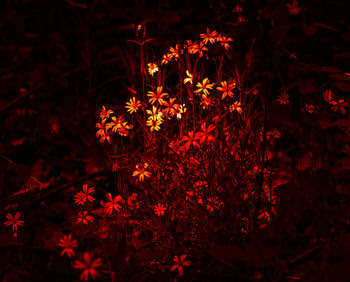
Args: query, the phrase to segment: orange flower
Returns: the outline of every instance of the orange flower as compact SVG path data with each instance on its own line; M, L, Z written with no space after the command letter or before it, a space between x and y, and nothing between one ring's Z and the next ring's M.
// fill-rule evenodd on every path
M223 46L227 51L230 47L229 42L232 42L233 40L232 38L225 36L220 36L222 35L218 36L218 41L222 47Z
M171 271L178 270L178 274L181 278L183 275L183 266L190 266L191 264L191 262L187 260L187 261L185 260L187 256L188 255L184 254L180 256L180 260L178 257L179 256L175 256L173 260L175 263L170 269Z
M190 148L192 146L199 148L200 147L197 141L198 140L199 140L198 136L195 135L193 131L189 131L188 136L184 136L182 140L182 142L186 142L185 143L184 147L187 152Z
M140 164L136 165L136 168L137 170L133 172L132 176L138 176L138 180L141 182L145 181L144 180L144 177L151 177L151 173L150 172L146 170L148 166L148 163L144 163L143 165Z
M74 268L78 269L83 270L83 271L80 277L80 280L83 280L88 281L89 277L90 274L93 279L94 279L98 277L98 273L95 268L101 267L102 263L102 262L100 258L95 259L97 260L92 261L90 253L86 252L85 252L83 256L83 261L76 260L73 265Z
M208 49L203 42L200 42L198 50L199 54L199 58L202 58L204 54L203 51L208 51Z
M96 126L98 129L96 133L96 137L97 137L105 135L105 134L107 130L106 124L105 123L106 119L103 119L101 123L96 123Z
M12 229L13 231L17 231L18 230L18 226L23 226L24 221L19 219L21 215L21 213L17 211L14 217L9 213L6 215L7 221L4 222L4 224L6 227L12 225Z
M94 219L93 216L88 215L88 212L86 211L82 211L84 212L79 212L77 220L77 224L78 223L88 224L89 222L93 222Z
M218 35L217 31L212 31L212 33L208 27L207 29L207 33L205 34L200 34L200 38L203 38L202 42L205 44L207 44L209 42L212 44L214 44L216 40Z
M284 90L276 100L277 101L281 104L287 104L291 101L289 101L289 96Z
M162 112L157 109L158 108L154 106L153 105L152 110L146 110L146 113L150 115L149 119L156 119L162 117L163 113L162 115Z
M78 240L72 240L72 236L70 233L67 237L67 235L63 235L65 236L59 240L59 244L58 245L63 248L63 249L60 255L63 256L65 253L70 258L73 256L75 256L74 248L78 246L77 241Z
M213 101L212 97L207 97L206 95L202 95L201 97L202 99L200 103L203 108L203 109L207 109L213 105L214 103L214 99Z
M110 202L105 203L103 206L107 209L107 213L111 215L113 212L113 210L116 210L118 212L122 207L119 203L122 199L123 198L119 195L113 198L111 194L109 193L106 195L109 201Z
M189 54L194 54L198 52L199 50L199 46L197 42L192 43L192 41L191 40L187 40L187 49Z
M204 78L206 79L203 79L202 83L198 82L196 86L198 87L198 89L194 91L194 92L198 94L199 93L203 92L204 95L209 95L209 93L208 88L209 90L213 89L214 84L210 84L208 78Z
M161 105L163 105L165 101L163 99L164 97L168 97L168 93L162 93L163 88L162 86L158 86L156 92L148 91L148 92L147 96L150 97L149 101L152 105L156 102L157 102Z
M154 76L155 73L159 71L158 65L154 63L148 63L148 71L151 76Z
M176 99L177 98L170 98L169 102L165 101L163 106L164 106L163 112L162 110L163 115L173 117L175 114L177 109L180 107L179 104L174 103Z
M158 203L160 204L156 205L154 211L155 209L155 214L159 216L162 215L164 215L166 209L163 205L163 204Z
M151 128L150 129L151 132L155 130L158 131L160 130L160 126L163 122L163 121L162 117L151 117L147 119L146 125Z
M105 106L103 106L101 112L100 111L100 116L101 120L103 120L107 118L109 118L110 114L114 113L113 112L112 110L106 110Z
M185 85L188 81L191 85L193 82L193 78L192 73L191 75L187 69L186 72L187 78L184 79L184 83Z
M169 51L170 49L170 54L171 58L175 58L173 59L178 60L179 58L179 44L176 44L175 48L171 47L170 47Z
M168 64L172 59L172 54L168 53L166 54L164 54L162 58L161 65L166 64Z
M232 93L234 92L230 91L234 89L236 84L235 82L227 84L227 82L226 81L222 81L221 84L221 86L217 87L217 91L218 90L223 92L222 97L223 100L227 95L232 98L234 94Z
M287 6L289 10L289 14L292 15L296 15L300 13L301 9L298 5L298 2L295 0L293 0L292 4L287 3L286 6Z
M197 138L198 139L200 140L200 144L204 143L205 141L209 142L215 140L215 137L211 135L210 136L210 132L214 130L215 128L215 126L213 125L209 125L209 127L206 127L206 123L203 123L201 126L202 132L199 132L195 134Z
M240 115L242 112L241 103L237 101L232 105L230 107L230 112L237 111Z
M131 114L135 112L137 112L138 109L141 105L141 101L135 99L135 97L134 97L128 102L126 102L126 107L127 111Z

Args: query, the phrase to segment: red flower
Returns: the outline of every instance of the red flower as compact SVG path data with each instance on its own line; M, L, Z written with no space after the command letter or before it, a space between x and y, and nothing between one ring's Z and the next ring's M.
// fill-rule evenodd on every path
M81 223L80 222L84 224L88 224L89 222L93 222L94 219L93 216L88 215L88 212L86 211L82 211L84 212L79 212L77 220L77 223Z
M83 261L76 260L73 265L74 268L78 269L83 270L83 271L80 277L80 280L85 280L86 282L89 278L89 274L94 280L98 275L98 273L95 268L97 268L101 266L102 264L102 262L100 258L95 259L97 260L92 261L90 253L86 252L85 252L83 256Z
M156 205L154 211L155 209L155 214L159 216L162 215L164 215L166 209L163 204L158 203L160 204Z
M58 245L63 248L63 249L60 255L63 256L65 253L70 258L73 256L75 256L74 248L78 246L77 241L78 240L72 240L72 236L70 233L68 236L66 235L61 239L60 240Z
M200 140L200 144L204 143L206 141L210 142L211 141L215 140L215 137L211 135L210 134L211 131L215 129L215 127L214 125L210 125L207 127L206 128L206 123L203 123L201 126L202 132L199 132L195 134L198 139Z
M108 192L107 197L109 201L110 202L105 203L104 206L107 210L107 213L111 215L113 212L113 210L119 211L122 207L119 203L122 199L123 198L119 195L113 198L111 194L109 193Z
M192 145L193 146L198 148L200 147L197 141L198 140L199 140L198 136L195 135L193 131L190 131L188 134L188 136L184 136L182 140L182 142L186 142L185 143L184 147L186 151L188 151Z
M12 229L13 231L17 231L18 230L18 226L23 226L24 221L19 219L21 215L21 213L19 212L17 212L14 217L9 213L6 216L6 217L8 220L3 223L5 224L3 225L8 226L12 225Z
M298 5L298 2L296 0L292 0L294 1L290 4L289 3L285 5L287 6L289 10L289 14L292 15L296 15L300 13L301 9Z
M185 260L187 256L188 255L184 254L180 256L180 260L178 257L179 256L175 256L173 260L175 263L171 268L170 270L173 271L177 269L178 269L178 273L181 278L183 275L183 266L190 266L191 264L191 262Z

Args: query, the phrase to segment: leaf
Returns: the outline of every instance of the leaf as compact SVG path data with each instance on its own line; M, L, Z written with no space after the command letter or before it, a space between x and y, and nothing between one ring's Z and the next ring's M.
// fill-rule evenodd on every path
M323 68L322 66L320 71L322 72L337 73L345 73L336 67L330 66L324 66Z
M323 23L317 22L316 22L311 25L317 27L318 27L331 30L337 32L338 32L340 31L330 26Z

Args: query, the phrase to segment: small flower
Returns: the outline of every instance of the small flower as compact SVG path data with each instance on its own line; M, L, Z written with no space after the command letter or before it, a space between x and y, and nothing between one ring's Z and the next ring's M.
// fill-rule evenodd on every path
M286 6L287 6L289 10L289 14L292 15L296 15L300 13L301 9L298 5L298 2L295 0L293 0L292 4L287 3Z
M209 93L208 88L209 90L213 89L214 84L210 84L209 82L210 82L208 78L204 78L206 79L203 79L202 83L198 82L196 86L198 87L198 89L194 91L194 92L198 94L202 92L203 92L204 95L209 95Z
M176 44L175 48L171 47L170 47L169 51L170 49L170 54L171 58L175 58L173 59L178 60L179 58L179 44Z
M337 103L337 101L333 101L329 102L332 106L333 104L332 109L334 112L339 111L343 114L345 114L346 110L346 107L348 107L348 103L343 101L345 100L343 99L339 99Z
M212 97L209 97L203 94L201 97L202 99L200 103L200 105L204 108L202 109L207 109L211 107L212 105L213 107L214 101Z
M187 69L186 72L187 78L184 79L184 83L185 85L188 81L191 85L193 82L193 78L192 73L191 75Z
M324 101L328 102L329 104L333 99L334 101L334 93L332 92L333 91L328 89L324 91L323 94Z
M148 163L144 163L143 165L140 164L136 165L136 168L137 170L133 172L132 176L138 176L138 180L141 182L143 182L145 177L151 177L151 173L150 172L146 170L148 166Z
M7 221L4 222L4 224L6 227L12 225L12 229L14 232L18 230L18 226L23 226L24 221L19 219L21 215L21 213L17 211L14 217L9 213L6 215Z
M218 90L223 92L222 97L222 99L226 98L227 95L232 98L234 94L233 93L231 90L233 90L235 88L236 84L235 82L231 83L228 84L226 81L222 81L221 84L221 86L217 87L217 91Z
M92 187L88 188L88 184L85 184L84 183L82 192L85 196L87 201L90 201L91 203L95 200L94 197L93 198L90 194L93 192L95 192L95 191L94 187Z
M131 98L129 102L126 102L126 107L127 111L131 114L135 112L137 112L138 109L141 105L141 101L135 99L135 97Z
M102 262L100 258L95 259L97 260L92 261L90 253L86 252L85 252L83 256L83 261L76 260L73 265L74 268L78 269L83 270L83 271L80 277L80 280L83 280L88 281L90 274L93 279L97 278L98 274L98 273L95 268L101 267L102 263Z
M209 42L212 44L214 44L218 36L218 35L217 31L212 31L212 33L208 27L207 29L207 33L205 34L200 34L200 38L204 39L201 41L205 44L207 44Z
M204 143L205 141L209 142L215 140L215 137L211 135L210 136L210 132L214 130L215 128L215 126L214 125L210 125L207 127L206 128L206 123L203 123L201 126L202 132L199 132L195 134L197 138L198 139L200 140L200 144Z
M163 111L162 112L164 116L166 116L173 117L178 109L180 108L180 105L175 103L176 98L170 98L170 100L169 101L165 101L163 105L164 107Z
M237 101L232 105L230 107L230 112L237 111L240 115L242 112L241 103Z
M191 146L199 148L200 147L197 141L200 138L196 135L195 135L193 131L189 131L188 136L184 136L182 140L182 142L186 142L185 143L184 147L187 152L189 150Z
M103 106L101 112L100 111L100 116L101 120L103 120L109 118L109 116L114 112L111 110L106 110L105 106Z
M84 205L86 201L86 195L82 192L81 191L77 193L74 196L74 200L76 204L80 205Z
M168 64L172 59L172 54L168 53L166 54L164 54L162 58L161 65L166 64Z
M93 216L90 216L87 211L82 211L84 212L79 212L77 220L77 224L78 223L88 224L89 222L93 222L94 219Z
M222 47L223 46L227 51L230 47L229 42L233 42L233 39L229 37L225 36L221 36L221 34L218 38L218 41Z
M160 204L159 202L159 204L155 206L154 211L155 209L155 214L159 216L162 215L164 215L166 209L163 204Z
M168 97L168 93L162 93L163 88L162 86L158 86L156 92L148 91L148 92L147 96L152 98L149 99L149 101L152 105L156 102L157 102L161 105L163 105L165 101L164 100L163 98L166 97Z
M106 195L109 201L108 202L104 204L104 206L107 210L107 212L110 216L113 212L113 210L120 211L120 210L122 207L119 203L122 199L123 198L119 195L113 198L111 194L109 193Z
M173 260L176 263L169 269L172 271L178 270L178 274L181 278L183 275L183 266L190 266L191 264L191 262L187 260L187 261L185 260L187 256L188 255L184 254L180 256L180 260L178 257L179 256L175 256Z
M315 112L315 106L310 104L309 106L309 104L305 104L306 111L311 114Z
M154 63L148 63L148 71L151 76L154 76L155 73L159 71L158 65Z
M65 235L59 240L59 244L58 245L63 248L63 249L60 255L63 256L65 253L70 258L73 256L75 256L75 253L73 248L75 248L78 246L77 241L78 240L72 240L72 234L67 235L69 236Z
M289 102L289 96L284 90L276 100L277 101L281 104L289 104L290 100Z

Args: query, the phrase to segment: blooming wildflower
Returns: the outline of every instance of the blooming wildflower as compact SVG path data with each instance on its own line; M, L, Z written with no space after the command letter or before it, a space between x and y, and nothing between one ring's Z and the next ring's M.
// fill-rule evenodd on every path
M232 98L234 94L233 93L231 90L233 90L235 88L236 84L235 82L231 83L228 84L226 81L222 81L221 84L221 86L217 87L217 91L218 90L223 92L222 97L222 99L226 98L227 95Z
M171 152L178 154L179 154L183 151L183 147L181 145L181 141L179 140L175 140L177 141L171 141L169 144L170 149L171 147Z
M149 119L152 118L157 118L162 117L163 113L162 115L162 112L157 109L158 108L154 106L153 105L152 110L146 110L146 113L150 115Z
M237 4L234 8L233 12L236 13L240 13L244 10L243 9L240 5Z
M122 199L123 198L119 195L113 198L111 194L109 193L106 195L108 199L108 202L104 204L104 206L107 210L107 213L111 215L113 212L113 210L116 210L117 212L122 208L120 204L119 203Z
M84 205L86 201L86 195L81 191L79 192L74 195L74 200L76 204L80 205Z
M205 34L200 34L200 38L203 38L202 42L205 44L209 43L208 42L208 41L212 44L214 44L218 35L217 31L212 31L212 33L208 27L207 29L207 33Z
M85 195L86 199L87 200L91 202L93 202L95 199L90 195L92 192L96 192L95 191L94 187L92 187L88 188L88 184L84 184L83 187L82 193Z
M218 41L222 47L223 46L227 51L230 47L229 42L232 42L233 40L232 38L225 36L221 36L221 34L218 38Z
M158 65L154 63L148 63L148 71L151 76L154 76L155 73L159 71Z
M173 117L175 114L177 109L179 109L180 105L175 103L176 98L170 98L170 100L169 101L165 101L163 105L164 107L163 112L162 110L163 115Z
M195 134L198 140L200 140L200 144L204 143L206 141L210 142L211 141L215 140L215 137L211 135L210 136L210 132L214 130L215 128L215 126L214 125L210 125L207 127L206 128L206 123L203 123L201 126L202 132L199 132Z
M179 109L177 111L177 119L181 119L182 115L182 113L185 113L187 109L185 106L185 104L181 105L180 105Z
M112 141L108 133L107 132L103 132L103 134L101 134L99 141L101 143L103 143L106 139L110 144Z
M163 98L166 97L168 97L168 93L162 93L163 88L162 86L158 86L156 92L148 91L148 92L147 96L152 98L149 99L149 101L152 105L156 102L157 102L161 105L163 105L165 101L164 100Z
M170 50L169 48L170 52L171 58L175 58L173 59L178 60L179 56L179 44L176 44L175 48L171 47L170 46Z
M159 216L162 215L164 215L166 208L162 205L164 204L160 204L159 202L159 204L155 206L154 211L155 209L155 214Z
M135 97L134 97L128 102L126 102L126 107L127 111L131 114L135 112L137 112L138 109L141 105L141 101L135 99Z
M13 231L17 231L18 230L18 226L23 226L24 221L19 219L21 215L21 213L17 211L14 217L9 213L6 215L7 221L4 222L4 224L6 227L12 225L12 229Z
M348 103L345 103L343 99L339 99L337 103L337 101L333 101L329 102L329 103L334 106L332 106L332 110L335 112L337 111L341 111L342 114L345 114L346 111L345 108L348 107Z
M232 105L230 107L230 112L232 112L236 110L240 115L242 112L241 103L237 101Z
M284 90L276 100L277 101L281 104L285 104L285 105L289 103L290 102L289 100L289 96Z
M197 141L199 139L197 135L195 135L193 131L189 131L188 136L184 136L182 140L182 142L186 142L185 143L184 147L186 151L188 151L192 145L193 146L198 148L200 147Z
M83 280L88 281L90 275L93 279L97 278L98 274L99 273L95 270L103 264L100 258L95 259L97 260L92 261L90 253L86 252L85 252L83 256L83 261L76 260L73 265L74 268L78 269L83 270L83 271L80 277L80 280Z
M202 83L198 82L196 86L198 87L198 89L194 91L194 92L198 94L202 92L203 92L204 95L209 95L209 93L208 88L209 90L213 89L214 84L210 84L208 78L204 78L206 79L203 79Z
M90 216L87 211L82 211L84 212L79 212L77 220L77 224L78 223L88 224L89 222L93 222L94 219L93 216Z
M105 134L107 130L105 122L105 118L101 123L96 123L96 126L98 129L96 133L96 137L102 136L105 135Z
M162 58L161 65L166 64L168 64L170 62L172 58L172 54L168 53L166 54L164 54Z
M101 112L100 111L100 116L101 120L103 120L109 118L110 114L114 113L113 112L112 110L106 110L105 106L103 106Z
M311 114L314 113L315 109L315 106L313 105L306 104L305 107L307 112Z
M72 240L72 236L71 234L67 235L69 236L65 235L59 240L59 244L58 245L63 248L63 249L60 255L63 256L65 253L70 258L73 256L75 256L75 253L73 248L75 248L78 246L77 241L78 240Z
M184 254L180 256L180 258L177 257L179 256L175 256L173 260L176 263L169 269L172 271L178 270L178 274L181 278L183 275L183 266L190 266L191 264L191 262L187 260L185 260L187 256L188 255Z
M187 78L184 79L184 83L185 85L188 81L191 85L193 82L193 78L192 73L191 75L187 69L186 72Z
M192 43L192 41L191 40L187 40L187 49L189 54L194 54L198 52L199 50L199 46L197 42Z
M326 102L332 102L330 101L334 100L334 95L332 91L333 90L328 90L328 89L323 92L323 97Z
M204 54L203 51L208 51L208 49L203 42L200 42L198 50L199 54L199 58L202 58Z
M151 177L151 173L150 172L146 170L148 166L148 163L144 163L143 165L140 164L136 165L136 168L137 170L133 172L132 176L138 176L138 180L141 182L145 181L144 180L144 177Z
M203 109L207 109L213 105L214 103L214 101L212 97L209 97L205 95L202 95L201 97L202 99L200 103L203 108Z
M106 124L106 131L110 129L114 132L118 131L119 127L120 128L123 121L123 118L121 116L117 118L113 116L112 119L112 121Z
M152 117L148 118L148 119L146 123L146 125L150 127L150 130L151 132L155 130L158 131L160 130L160 126L163 122L163 118L161 117Z
M295 0L293 0L292 4L287 3L286 6L287 6L289 10L289 14L292 15L296 15L300 13L301 9L298 5L298 2Z

